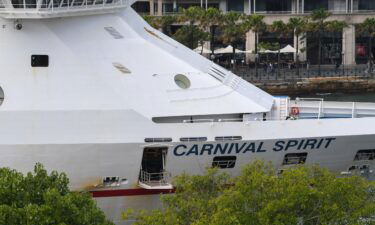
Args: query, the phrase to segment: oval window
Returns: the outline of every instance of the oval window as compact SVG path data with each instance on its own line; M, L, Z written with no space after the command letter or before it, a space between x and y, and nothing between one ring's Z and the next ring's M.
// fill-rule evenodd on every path
M191 83L189 79L185 75L181 74L177 74L176 76L175 74L174 80L176 84L176 85L183 89L188 89L191 85Z

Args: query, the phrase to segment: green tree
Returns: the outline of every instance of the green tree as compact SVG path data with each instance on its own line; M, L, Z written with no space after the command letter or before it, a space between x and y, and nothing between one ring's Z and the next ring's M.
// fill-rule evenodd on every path
M277 35L278 43L278 77L280 74L280 55L281 43L281 39L290 34L290 31L288 26L281 20L276 20L278 21L274 21L269 27L269 30Z
M331 17L331 13L327 11L323 8L315 10L311 13L309 20L310 19L308 26L309 27L311 32L316 32L318 36L318 67L319 71L318 72L320 76L321 74L321 67L322 45L321 41L323 33L325 30L326 24L326 20L330 15Z
M69 181L65 174L54 171L48 174L41 164L37 164L34 168L34 173L29 172L25 177L23 174L8 168L0 168L0 224L9 225L21 225L25 224L32 225L72 224L83 225L98 224L113 224L106 220L103 212L97 207L95 202L88 193L70 192L68 186Z
M232 58L234 63L233 66L235 67L236 63L235 62L235 50L238 46L239 43L243 41L246 37L246 31L247 33L246 27L242 19L242 15L238 13L233 11L231 11L224 15L223 21L221 27L222 33L221 37L224 43L227 44L231 45L233 48Z
M145 15L144 17L143 15L143 19L151 26L156 29L160 29L161 28L158 20L158 17L149 15Z
M176 190L175 194L162 196L163 206L164 210L154 210L150 212L144 211L136 212L131 209L127 211L123 214L124 219L136 219L136 224L140 225L159 224L171 225L186 224L205 224L198 221L208 221L218 206L210 203L214 200L223 192L230 180L229 176L227 174L221 173L216 169L208 169L206 173L202 176L196 175L189 175L185 173L175 178L174 182L174 186Z
M370 66L369 71L372 71L372 66L373 58L372 47L373 45L372 40L375 36L375 18L367 18L364 22L359 25L359 32L363 34L367 34L368 36L368 44L369 48L368 55L368 62Z
M344 29L344 28L348 27L348 26L347 22L343 21L340 21L334 20L326 23L326 29L327 31L332 33L332 42L334 46L336 43L335 39L336 35L341 35ZM333 48L332 51L334 52L331 52L332 58L338 60L338 55L341 55L341 52L338 52L337 49ZM333 60L332 60L333 62L335 61Z
M156 29L161 29L162 32L167 35L170 36L172 35L171 29L171 25L177 21L177 20L176 16L169 15L163 16L151 16L147 15L143 17L146 22Z
M301 35L303 35L306 30L306 23L307 23L306 19L295 17L291 17L293 18L290 18L287 25L289 28L289 29L293 31L296 38L296 44L295 49L296 47L296 60L297 76L299 76L299 44Z
M190 48L195 49L199 43L203 45L203 42L208 40L208 33L204 31L200 22L204 14L204 10L199 7L190 7L186 9L183 9L182 14L178 16L177 21L183 23L187 23L181 27L173 36L173 38Z
M262 20L264 20L264 16L263 15L253 14L251 15L245 16L244 21L245 19L245 23L246 29L248 31L250 30L254 32L255 36L255 56L256 54L255 61L255 73L257 77L258 56L258 41L259 43L258 37L262 32L266 31L267 27L266 23Z
M191 176L184 174L175 181L176 189L176 194L162 197L164 205L163 209L150 212L144 211L138 213L131 210L124 214L125 218L136 218L136 224L193 224L197 225L210 224L214 225L225 224L250 224L254 225L275 224L302 224L306 225L335 224L370 224L374 220L375 204L375 184L357 176L341 178L325 169L314 166L299 166L286 169L281 175L277 175L276 169L272 165L257 161L245 167L237 178L230 179L227 175L211 169L203 176ZM229 181L233 185L226 185Z
M223 21L223 14L219 9L213 8L208 8L204 13L202 17L200 22L202 26L205 31L210 30L210 36L211 48L212 54L214 54L214 50L215 46L214 46L216 30L216 29L218 26L219 28Z

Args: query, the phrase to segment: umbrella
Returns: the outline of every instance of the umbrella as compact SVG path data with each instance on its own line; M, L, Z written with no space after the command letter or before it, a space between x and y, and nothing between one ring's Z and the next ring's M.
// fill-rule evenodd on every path
M270 50L260 49L262 50L258 51L258 53L278 53L278 51L277 50L273 51L274 50Z
M233 53L233 47L230 45L229 44L226 48L222 48L215 50L215 54L228 54ZM235 49L236 53L244 53L246 52L238 49Z
M292 45L287 45L287 46L281 49L280 48L280 53L296 53L296 49L291 46Z

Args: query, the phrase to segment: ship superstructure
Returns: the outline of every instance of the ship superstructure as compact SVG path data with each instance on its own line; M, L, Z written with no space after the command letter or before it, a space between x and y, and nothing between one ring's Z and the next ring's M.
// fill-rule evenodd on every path
M113 220L119 222L120 213L126 208L140 205L154 207L158 201L152 194L173 192L171 178L185 171L194 174L203 173L207 167L216 166L234 175L238 174L241 166L255 159L262 159L273 162L281 172L292 165L304 163L316 163L345 175L356 171L371 177L375 155L375 104L326 102L320 99L305 99L291 100L286 97L273 97L152 28L129 7L135 1L102 0L48 1L44 0L15 2L2 0L0 11L0 83L3 100L0 109L0 164L26 172L31 170L36 162L42 162L47 168L67 172L73 189L91 191L99 204Z

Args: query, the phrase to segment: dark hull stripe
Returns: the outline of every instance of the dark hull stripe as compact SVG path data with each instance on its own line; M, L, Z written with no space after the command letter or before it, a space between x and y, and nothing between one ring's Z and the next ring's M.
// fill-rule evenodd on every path
M173 188L172 190L168 189L169 190L163 189L145 189L140 188L136 189L129 189L111 190L91 191L92 196L96 198L103 197L114 197L127 196L146 195L150 195L165 194L174 193L174 192Z

